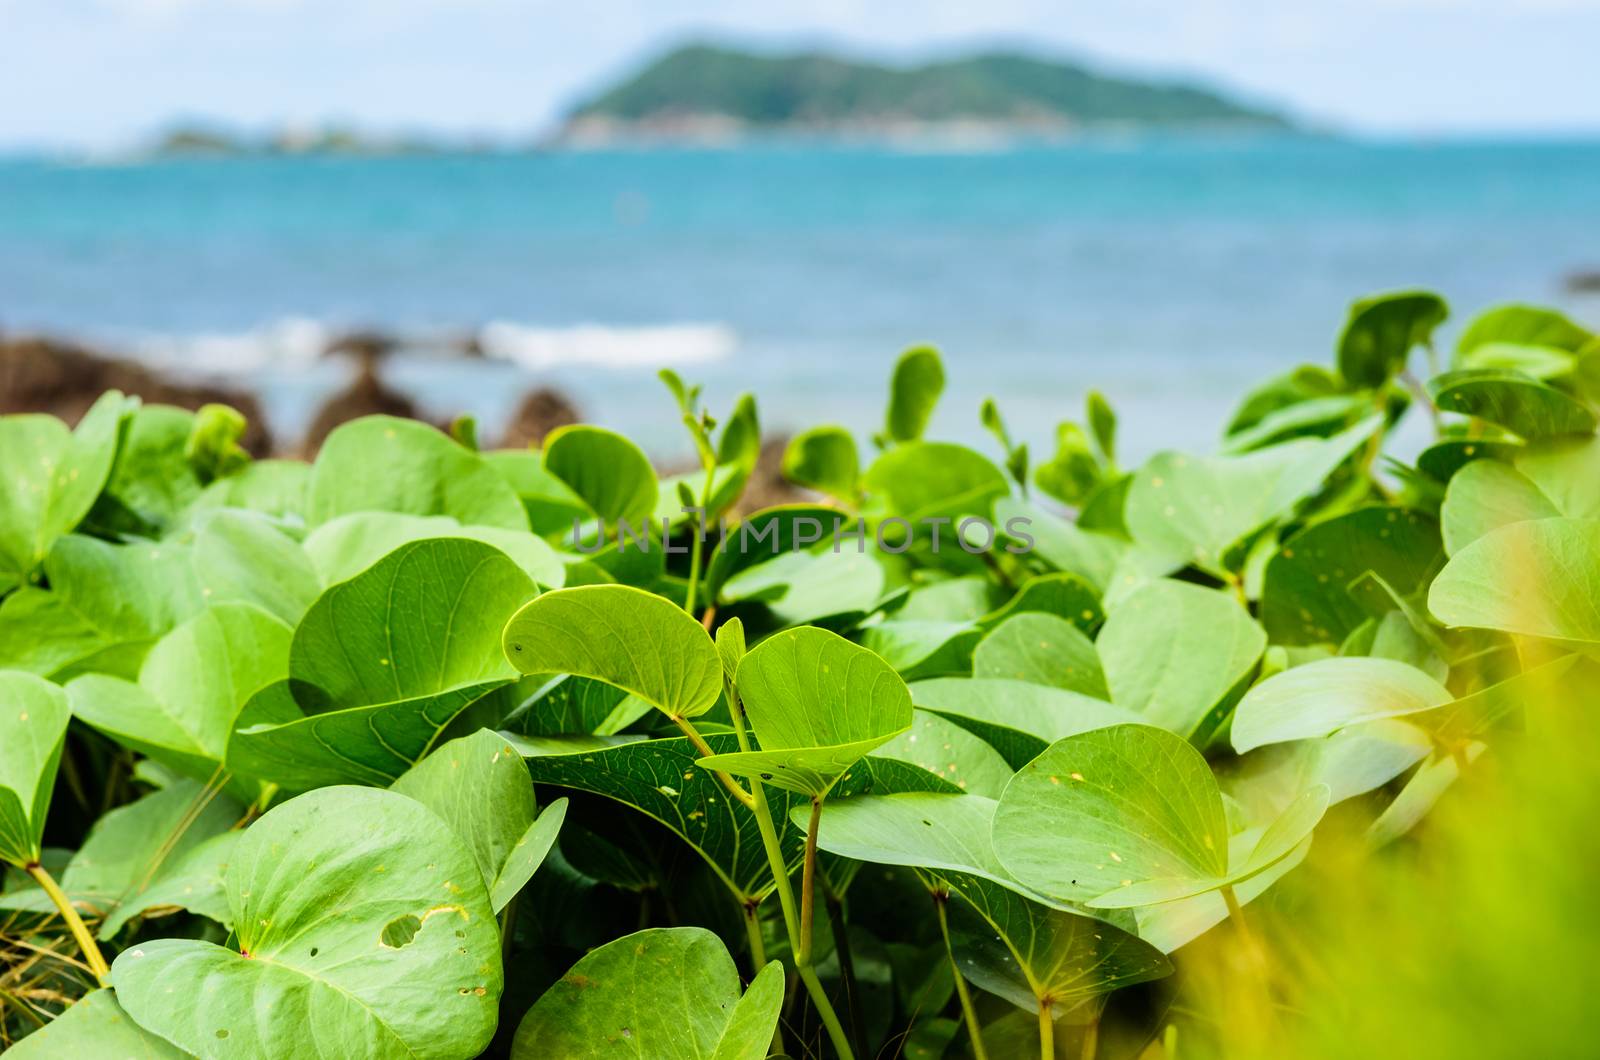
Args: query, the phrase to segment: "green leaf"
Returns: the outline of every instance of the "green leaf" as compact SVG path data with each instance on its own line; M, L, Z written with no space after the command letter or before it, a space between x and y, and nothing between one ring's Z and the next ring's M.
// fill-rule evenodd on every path
M662 1060L761 1060L770 1045L784 996L784 975L780 963L768 963L741 997L738 971L721 940L702 927L652 928L611 941L584 956L534 1004L518 1026L511 1053L514 1060L538 1060L545 1057L598 1058L629 1055Z
M752 650L740 664L736 684L761 750L719 755L699 760L701 767L760 778L781 787L820 799L863 756L912 726L912 699L900 676L876 654L823 629L806 627L777 633Z
M554 842L567 805L560 799L535 820L535 802L531 779L520 754L503 738L484 729L441 745L395 781L391 789L419 801L444 819L468 848L481 873L496 914L526 885Z
M1111 611L1096 643L1112 702L1137 714L1146 723L1164 728L1203 747L1226 722L1232 703L1231 693L1252 673L1266 645L1266 636L1244 608L1224 593L1182 582L1163 579L1149 582L1122 598Z
M190 434L185 443L184 456L199 481L205 484L241 470L251 462L250 454L238 444L246 430L247 422L244 416L231 407L223 404L211 403L204 405L196 412Z
M542 536L570 530L576 522L581 523L591 517L587 504L562 481L545 468L541 453L528 450L504 450L483 453L484 460L509 483L521 499L532 531Z
M912 728L882 745L876 752L876 757L895 759L917 765L969 793L997 798L1012 773L1010 766L991 746L969 731L939 715L926 710L914 710Z
M1126 501L1126 524L1135 541L1183 563L1193 563L1217 575L1230 572L1229 553L1237 544L1265 526L1289 515L1305 500L1321 490L1328 476L1366 441L1379 425L1379 417L1370 418L1326 440L1300 438L1238 456L1195 457L1173 452L1157 453L1136 473Z
M1440 513L1444 546L1447 554L1453 555L1473 541L1502 526L1530 520L1557 517L1563 514L1535 484L1513 467L1495 460L1476 460L1463 467L1450 479Z
M498 649L503 624L536 590L526 574L500 551L480 542L448 537L405 544L359 575L324 591L295 631L290 653L289 682L262 689L241 712L229 751L230 767L295 790L345 781L388 785L421 757L446 724L469 705L517 677Z
M849 499L857 496L860 471L859 455L854 439L844 427L824 426L804 431L789 442L782 460L782 473L789 481L832 497Z
M862 551L842 542L836 553L830 543L820 544L807 551L791 551L737 572L721 585L718 597L723 604L756 603L766 608L772 626L794 626L829 620L830 625L845 625L851 618L859 619L877 607L883 598L887 574L884 562L875 551Z
M0 718L4 722L5 739L0 742L0 859L21 867L40 860L41 843L70 712L65 694L56 686L28 673L0 670Z
M543 455L544 467L585 502L596 517L611 525L622 519L636 525L652 515L657 505L658 484L654 470L645 454L630 440L614 432L589 425L571 425L559 428L546 437Z
M205 602L187 547L173 544L134 543L117 545L75 534L59 539L44 564L50 590L25 588L8 596L0 606L0 665L61 679L84 670L100 670L133 676L150 645L161 635L200 611Z
M129 421L110 476L89 521L104 524L119 532L155 536L176 526L184 510L199 497L204 484L187 457L188 444L195 425L195 416L190 410L164 405L146 405L134 411Z
M236 719L242 707L257 691L288 676L292 632L287 625L258 607L223 603L192 618L161 639L145 659L137 684L105 674L87 674L68 683L67 692L75 716L122 744L203 782L212 781L224 762Z
M938 351L930 347L915 347L904 352L897 361L892 376L886 422L887 437L897 442L915 442L921 438L944 387L945 377Z
M1104 396L1097 390L1091 390L1086 397L1086 409L1087 421L1101 457L1107 464L1115 466L1116 458L1116 442L1117 420L1116 414Z
M1600 643L1600 519L1549 518L1505 525L1481 537L1454 554L1432 584L1428 599L1429 611L1446 626L1484 628L1557 640Z
M1020 768L1056 740L1092 729L1138 721L1138 716L1126 709L1076 692L1012 680L993 678L939 678L915 682L909 687L916 706L942 715L986 741L1001 754L1012 768Z
M1006 678L1060 688L1105 700L1110 699L1096 646L1076 625L1055 615L1042 612L1023 612L1007 619L987 634L973 651L972 674L975 678Z
M1378 387L1404 368L1408 353L1417 345L1430 343L1432 332L1448 317L1448 307L1440 297L1430 292L1408 291L1370 297L1354 303L1338 345L1338 367L1344 378L1355 386Z
M1218 785L1200 752L1175 735L1148 725L1124 725L1082 733L1057 742L1016 774L1002 797L995 819L993 844L1001 862L1021 883L1053 897L1111 909L1177 900L1242 882L1292 853L1320 819L1327 805L1329 791L1324 785L1306 791L1268 829L1243 863L1230 864L1229 832Z
M1458 358L1460 368L1505 370L1523 373L1537 379L1546 381L1570 374L1576 365L1573 353L1553 347L1502 342L1484 343Z
M337 427L325 440L313 466L307 494L307 523L314 527L351 512L382 511L424 516L447 515L466 524L525 530L528 524L522 502L507 480L478 455L426 423L386 416L368 416Z
M1382 658L1344 657L1306 663L1270 677L1246 692L1235 713L1231 734L1234 747L1240 754L1268 744L1325 737L1355 723L1428 711L1453 701L1449 690L1414 666Z
M595 793L638 810L676 833L703 859L719 879L740 901L761 898L772 890L773 882L755 817L735 802L712 773L694 766L698 753L686 738L633 742L605 748L583 748L568 753L532 755L525 760L535 783ZM794 864L801 856L801 836L786 830L780 837L787 862ZM734 736L714 734L705 738L714 751L732 751L738 746ZM774 813L783 814L794 796L774 789L768 796Z
M504 629L504 655L522 673L565 673L598 679L633 693L672 718L688 718L707 712L716 702L721 691L721 664L714 644L700 623L665 598L627 586L599 585L564 589L544 594L517 612Z
M930 536L931 529L915 525L924 520L942 518L955 520L965 516L986 516L995 500L1010 493L1010 484L1002 472L986 457L962 445L938 442L909 442L883 453L866 472L867 488L884 497L891 513L913 524L919 539ZM941 538L944 547L956 546L954 529L946 526Z
M218 510L201 516L194 542L193 567L203 595L210 606L229 603L257 605L291 626L297 623L323 588L311 563L299 543L277 527L270 519L257 513L235 510Z
M1510 304L1493 308L1477 316L1463 331L1457 343L1458 354L1467 354L1485 345L1493 343L1511 343L1541 345L1577 353L1591 338L1590 333L1555 310L1518 304Z
M1108 586L1119 563L1128 551L1127 542L1106 534L1085 529L1018 498L1002 496L993 503L995 522L1029 554L1061 572L1077 576L1094 591L1096 596Z
M42 1028L13 1045L6 1054L10 1060L58 1060L63 1057L138 1058L142 1060L185 1060L189 1055L162 1038L143 1029L131 1019L118 1003L113 989L98 989L87 994Z
M304 463L286 460L257 460L206 487L190 506L191 513L227 507L247 509L279 519L302 519L306 508L306 499L311 469Z
M448 516L414 516L391 513L364 512L341 516L321 525L305 538L304 550L324 586L350 579L405 543L431 538L464 538L489 544L509 556L535 583L556 589L564 585L566 570L561 558L549 544L527 531L488 526L464 526Z
M988 925L987 933L966 933L957 949L963 975L978 986L1033 1012L1047 998L1058 1012L1068 1011L1086 999L1170 973L1171 967L1162 954L1110 924L1053 906L1021 885L1002 867L989 840L997 803L981 796L925 793L856 796L831 803L818 843L827 852L871 863L911 867L957 895ZM790 816L803 824L804 807L795 807Z
M1439 561L1440 542L1437 524L1422 513L1399 507L1368 506L1316 523L1286 540L1266 564L1261 597L1261 621L1273 643L1289 645L1342 642L1370 616L1349 591L1353 582L1366 572L1373 572L1404 595L1419 590Z
M1428 389L1439 409L1469 415L1500 426L1530 441L1561 435L1592 433L1596 427L1596 416L1590 408L1566 393L1519 372L1491 369L1466 369L1445 373L1429 381Z
M52 416L30 414L0 416L0 452L6 453L4 469L0 473L0 595L15 586L26 582L46 557L55 541L73 530L88 513L110 474L124 423L138 402L110 390L93 405L73 432Z
M829 541L836 528L848 528L853 522L842 509L808 504L779 505L756 511L730 529L716 545L706 569L706 587L713 598L721 600L722 587L738 574L775 558L799 551L818 541Z
M239 952L197 940L167 939L139 944L119 955L112 969L120 1002L140 1025L199 1056L300 1056L313 1041L319 1053L342 1056L467 1058L486 1048L494 1032L502 983L499 933L474 859L435 814L406 797L382 790L336 787L305 794L273 809L243 834L228 870L227 891Z

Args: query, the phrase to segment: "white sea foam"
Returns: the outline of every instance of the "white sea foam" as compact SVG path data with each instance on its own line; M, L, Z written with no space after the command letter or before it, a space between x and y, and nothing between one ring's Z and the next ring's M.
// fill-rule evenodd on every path
M530 368L543 369L572 364L614 368L677 366L713 362L729 356L737 346L738 336L730 326L718 323L685 323L635 327L621 327L593 324L564 327L539 327L508 321L494 321L485 326L479 334L480 345L487 356L502 358Z
M207 332L184 334L151 334L138 337L134 342L132 351L139 359L156 367L222 374L244 374L267 370L280 371L301 368L313 362L322 354L334 332L326 325L313 319L296 317L282 319L262 328L241 332Z

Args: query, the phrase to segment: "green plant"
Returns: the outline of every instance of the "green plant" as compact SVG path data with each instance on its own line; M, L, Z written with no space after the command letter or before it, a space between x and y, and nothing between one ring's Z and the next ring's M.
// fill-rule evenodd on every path
M1448 951L1479 981L1525 989L1532 964L1585 974L1585 936L1540 921L1541 895L1579 925L1586 863L1568 852L1595 728L1578 717L1600 685L1600 503L1594 335L1551 310L1493 309L1465 328L1449 365L1433 370L1443 300L1409 291L1356 302L1329 367L1305 365L1247 393L1215 451L1120 463L1115 413L1098 392L1037 463L990 400L978 412L1000 453L927 437L946 384L937 352L913 349L895 365L883 427L865 447L837 424L798 434L782 461L790 481L825 495L727 520L754 471L762 437L754 399L742 397L719 425L683 379L663 373L697 460L689 474L663 477L623 434L584 425L553 432L542 451L478 452L474 432L374 416L337 429L312 464L248 459L232 409L187 413L106 394L74 429L36 415L0 418L0 1034L17 1055L850 1057L1246 1057L1343 1055L1339 1034L1421 1055L1460 1055L1483 1003L1445 968L1410 973ZM1552 1030L1554 1002L1497 1010L1493 1040L1538 1042L1541 1056L1588 1039L1581 1013ZM1485 939L1501 917L1541 948L1503 960L1448 920L1441 864L1456 876ZM1436 437L1412 462L1388 452L1396 423L1423 404ZM1538 863L1518 876L1499 851ZM1406 1008L1385 1014L1387 982ZM1409 368L1422 346L1431 379Z

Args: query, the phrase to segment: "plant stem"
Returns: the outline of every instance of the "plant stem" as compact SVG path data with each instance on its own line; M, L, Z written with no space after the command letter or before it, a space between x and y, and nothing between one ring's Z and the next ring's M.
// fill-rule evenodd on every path
M60 913L79 946L89 967L102 987L108 985L109 968L96 942L67 896L41 863L34 862L24 868L47 894Z
M979 1023L969 989L961 973L953 952L946 911L947 895L934 891L933 898L937 911L939 923L968 1034L974 1060L987 1060Z
M687 613L693 616L695 612L695 601L701 570L701 554L703 550L706 518L709 514L706 509L710 499L715 477L715 464L706 467L706 476L701 495L697 523L692 527L691 564L684 607Z
M1047 1001L1040 1001L1038 1018L1041 1060L1055 1060L1054 1037L1054 1022L1051 1003Z
M1080 1055L1080 1060L1094 1060L1098 1052L1098 1043L1099 1015L1086 1024L1084 1028L1082 1045Z
M752 779L752 792L756 804L754 811L774 878L797 970L842 1060L854 1060L854 1053L826 994L809 963L809 944L807 940L802 961L802 934L792 885L765 794L764 785Z
M761 930L758 901L752 898L742 902L741 907L746 928L750 950L752 972L751 976L752 980L763 970L768 962ZM771 1052L777 1056L785 1053L780 1020L775 1026L771 1047Z
M820 799L814 797L806 836L802 874L801 910L800 915L801 950L796 960L804 965L811 962L814 913L815 871L818 833L822 804Z
M1229 885L1221 888L1221 893L1228 911L1229 918L1233 923L1240 940L1257 972L1262 976L1264 988L1266 966L1265 955L1259 940L1246 919L1233 887Z
M726 788L741 804L752 810L757 807L752 795L730 775L720 770L712 770ZM712 757L715 753L701 735L687 719L674 716L672 720L689 739L702 757Z

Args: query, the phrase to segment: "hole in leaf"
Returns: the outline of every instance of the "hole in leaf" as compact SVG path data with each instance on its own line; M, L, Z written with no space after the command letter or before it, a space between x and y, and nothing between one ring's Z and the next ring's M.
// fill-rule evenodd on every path
M380 936L380 942L384 947L398 949L410 944L421 927L421 920L414 915L408 914L390 921L383 929Z

